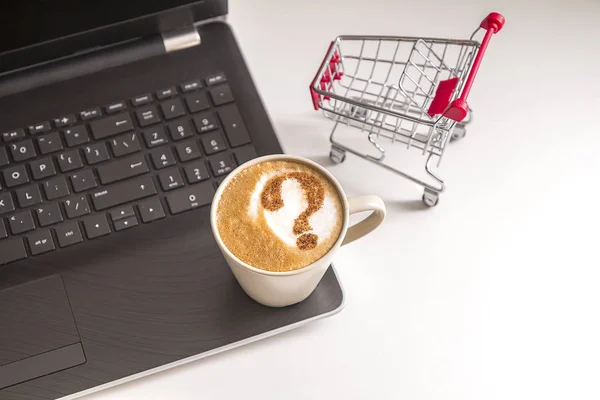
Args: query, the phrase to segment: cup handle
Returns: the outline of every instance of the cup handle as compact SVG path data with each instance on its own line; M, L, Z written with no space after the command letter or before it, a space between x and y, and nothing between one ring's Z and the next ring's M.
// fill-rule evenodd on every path
M348 199L349 211L350 215L360 212L367 211L373 211L367 218L348 228L345 238L342 243L342 246L352 242L366 235L374 230L383 222L386 212L385 204L381 198L373 195L367 195Z

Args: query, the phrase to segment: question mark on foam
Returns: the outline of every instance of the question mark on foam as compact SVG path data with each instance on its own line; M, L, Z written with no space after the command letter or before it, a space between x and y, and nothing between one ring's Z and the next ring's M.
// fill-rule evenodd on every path
M267 210L272 212L280 209L285 206L282 196L282 185L285 180L290 179L296 180L300 185L304 192L308 204L305 210L300 213L294 222L293 233L298 236L296 242L297 246L302 250L307 250L315 248L318 243L318 236L312 233L305 233L312 230L308 219L323 206L324 200L325 190L321 182L314 176L306 172L291 172L272 178L265 186L261 195L261 204Z

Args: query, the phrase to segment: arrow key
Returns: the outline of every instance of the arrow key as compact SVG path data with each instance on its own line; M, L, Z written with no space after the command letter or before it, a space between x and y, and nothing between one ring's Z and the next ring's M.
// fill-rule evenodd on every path
M138 225L138 221L135 216L127 218L116 221L115 220L114 226L116 231L121 231Z
M36 255L44 253L50 251L55 250L55 245L49 229L45 229L43 230L39 230L32 234L27 237L28 242L31 250L31 255Z
M108 222L104 214L96 214L91 216L84 218L83 221L84 227L88 239L92 239L109 234L111 232L109 227Z
M142 222L147 223L156 220L164 218L165 216L164 210L160 201L158 198L154 197L139 203L138 207Z
M120 207L119 207L110 211L109 213L111 218L113 222L126 218L128 218L135 215L134 211L132 206L128 205Z

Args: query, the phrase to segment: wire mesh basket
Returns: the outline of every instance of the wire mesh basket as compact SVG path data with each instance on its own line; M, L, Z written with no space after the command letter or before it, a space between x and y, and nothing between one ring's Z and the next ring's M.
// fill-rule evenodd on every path
M431 170L434 159L438 167L448 142L464 137L472 112L467 103L467 98L491 37L501 29L505 20L499 13L490 13L468 40L390 36L338 36L331 44L310 87L313 104L316 110L322 109L327 117L335 121L330 138L332 145L330 157L336 163L344 162L347 151L373 162L424 187L423 201L429 206L436 205L445 183ZM395 168L384 162L386 154L385 147L394 143L420 151L426 156L425 169L428 177L426 181L406 172ZM354 127L365 133L368 140L375 150L376 156L345 145L336 139L335 134L339 124ZM486 31L481 43L473 39L482 31Z

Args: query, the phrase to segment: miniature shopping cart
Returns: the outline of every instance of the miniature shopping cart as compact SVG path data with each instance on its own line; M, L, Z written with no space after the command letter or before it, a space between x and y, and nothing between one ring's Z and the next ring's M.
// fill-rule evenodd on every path
M497 13L490 13L468 40L386 36L338 36L331 44L310 88L315 110L322 109L327 117L335 121L330 140L332 145L330 157L334 163L344 162L347 151L377 164L424 187L423 201L429 206L436 206L445 183L431 170L434 160L439 164L449 141L463 138L472 113L467 103L467 98L491 37L503 27L505 21L503 16ZM425 168L426 180L396 168L384 162L386 154L385 147L391 143L403 144L407 149L418 149L426 157ZM370 143L369 154L345 145L335 138L336 130L340 124L356 128L363 132ZM480 31L486 31L481 43L474 40Z

